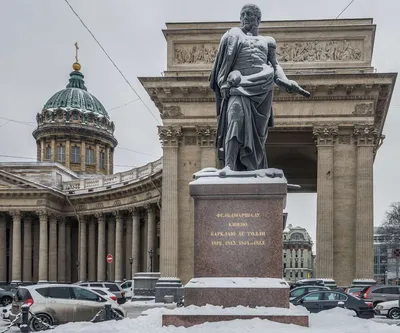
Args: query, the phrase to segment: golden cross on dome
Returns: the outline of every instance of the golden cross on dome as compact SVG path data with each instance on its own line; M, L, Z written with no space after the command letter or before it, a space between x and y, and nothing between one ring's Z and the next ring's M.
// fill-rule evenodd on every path
M78 46L78 42L74 42L76 43L74 44L76 49L76 54L75 59L76 57L76 63L78 63L78 53L79 47Z

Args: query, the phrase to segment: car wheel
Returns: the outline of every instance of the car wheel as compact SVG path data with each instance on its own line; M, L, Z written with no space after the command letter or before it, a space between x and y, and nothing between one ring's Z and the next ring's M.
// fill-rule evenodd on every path
M51 317L45 314L38 314L36 315L31 320L31 325L30 323L31 329L35 332L41 331L43 330L47 330L48 328L40 322L38 321L40 320L44 323L49 325L52 326L53 324ZM39 320L35 319L38 318Z
M113 309L115 310L113 311L111 311L111 319L113 320L117 320L122 319L118 316L124 317L123 313L121 311ZM117 314L118 312L119 316Z
M5 296L2 298L0 303L4 306L6 306L12 303L12 298L8 296Z
M391 319L400 319L400 308L392 308L388 313L388 317Z

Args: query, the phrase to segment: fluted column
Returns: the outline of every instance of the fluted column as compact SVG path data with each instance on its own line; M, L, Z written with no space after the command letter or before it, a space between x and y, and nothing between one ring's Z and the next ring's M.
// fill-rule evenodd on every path
M98 175L100 172L100 147L99 143L96 143L95 148L95 164L96 162L95 166L96 172Z
M105 230L105 218L104 214L97 214L96 216L98 224L98 240L97 263L97 280L100 281L105 281L106 279L106 253Z
M132 267L132 274L131 272L132 278L137 271L138 273L140 269L139 265L140 265L140 219L138 208L134 208L130 210L130 212L132 216L132 260L133 258Z
M156 238L156 228L155 209L154 205L150 204L145 206L147 213L147 251L146 255L147 261L146 259L147 265L147 270L153 272L154 270L154 258L156 255L156 248L155 244Z
M107 280L112 281L114 281L115 277L115 220L114 216L110 216L109 215L107 225L108 223L107 238L107 254L111 254L113 257L113 262L109 264L107 264Z
M80 249L79 270L79 280L82 281L86 281L87 279L87 224L86 217L82 216L81 216L79 220L80 220Z
M110 171L111 167L110 162L110 148L108 145L106 148L106 173L108 176L111 172Z
M96 229L96 222L95 220L91 218L89 222L88 235L88 241L89 245L88 250L88 280L93 281L97 280L96 275L96 264L97 260L96 255L96 236L97 238Z
M25 215L23 219L24 233L24 239L23 237L24 242L23 247L23 282L26 283L31 283L32 281L32 216L28 215Z
M66 258L65 262L66 272L66 282L71 284L72 280L72 261L71 256L72 258L71 239L71 228L69 222L70 221L66 221L65 226L65 248ZM75 264L74 262L74 266L75 268Z
M51 153L52 151L51 157L51 161L54 162L56 161L57 152L56 151L56 141L54 136L51 140Z
M122 252L123 250L122 246L123 232L123 220L121 215L118 211L115 215L116 219L116 234L115 249L116 247L115 254L115 281L118 282L122 281L123 256Z
M49 247L48 251L49 261L49 282L53 283L58 281L57 280L57 265L58 267L57 258L58 260L57 251L57 217L54 215L50 215L49 222Z
M216 167L216 161L217 163L216 154L215 143L216 133L216 129L209 126L197 126L196 129L198 139L198 143L201 148L201 161L200 170L208 167Z
M317 258L317 277L326 278L333 278L333 220L334 216L333 203L333 184L334 174L333 156L334 142L337 132L337 128L314 128L314 135L316 138L318 161L317 178L317 240L316 244Z
M13 223L12 246L12 282L17 283L21 282L22 276L22 260L21 249L22 251L21 242L21 213L18 211L12 211L10 213L13 219Z
M180 127L159 127L159 135L163 145L163 155L162 202L161 227L160 231L161 235L161 244L160 248L161 262L160 270L163 277L178 277L178 228L179 224L178 207L178 150L180 138L182 137L182 131Z
M373 231L374 233L373 220L373 161L374 147L376 143L378 131L375 128L365 127L363 128L356 128L354 132L357 144L357 174L356 229L355 237L356 251L356 278L373 278L374 272Z
M130 259L132 251L132 215L128 213L127 220L126 230L125 239L125 267L126 267L125 272L126 272L125 277L127 279L131 279L132 277L131 272Z
M40 161L44 161L45 155L45 144L44 139L41 139L40 142Z
M4 285L7 281L7 259L6 254L7 250L6 243L6 229L7 231L6 219L5 215L2 213L0 213L0 283Z
M38 279L39 279L38 283L44 283L48 282L48 217L47 212L43 211L38 213L40 221L40 225L39 252L39 274Z
M65 225L66 225L64 217L59 217L58 220L58 249L57 253L58 257L58 282L63 283L67 282L66 277L66 265L67 267L66 258L66 240Z
M66 139L65 150L65 166L68 168L70 168L70 164L71 152L70 138L69 137Z
M81 171L86 171L86 146L85 141L82 140L81 143Z
M40 248L40 223L33 223L32 225L33 239L33 282L38 282L39 278L39 268Z

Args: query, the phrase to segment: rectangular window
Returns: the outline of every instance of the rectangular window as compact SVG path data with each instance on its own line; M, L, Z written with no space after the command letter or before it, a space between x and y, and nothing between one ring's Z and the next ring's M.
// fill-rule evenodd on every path
M45 159L47 160L51 160L51 154L52 156L51 147L49 146L47 147L46 148L46 152L45 156L46 154Z
M100 167L101 169L105 169L105 154L102 150L102 152L100 152Z
M94 150L90 148L86 149L86 164L89 165L93 165L94 163Z
M65 162L65 147L63 146L59 146L58 148L57 161L63 163Z
M71 163L75 163L79 164L80 162L80 147L76 146L73 146L71 150Z

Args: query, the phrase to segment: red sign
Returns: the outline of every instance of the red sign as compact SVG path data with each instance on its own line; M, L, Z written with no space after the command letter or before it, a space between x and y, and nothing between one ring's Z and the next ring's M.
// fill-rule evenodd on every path
M113 256L110 254L108 254L107 257L107 263L112 263L113 261Z

